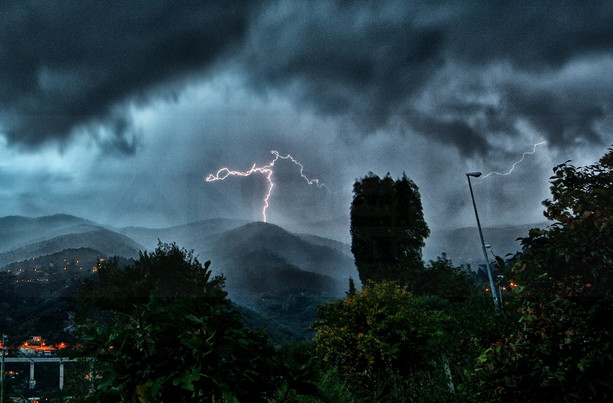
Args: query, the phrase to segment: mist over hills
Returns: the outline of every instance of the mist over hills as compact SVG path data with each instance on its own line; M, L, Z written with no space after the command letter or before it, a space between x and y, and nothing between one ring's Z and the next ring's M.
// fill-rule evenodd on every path
M58 282L90 276L92 271L75 269L79 276L72 275L72 266L65 262L85 261L88 269L94 266L98 258L117 256L124 258L137 258L139 250L153 250L159 241L174 242L181 247L193 251L200 261L213 260L212 271L226 277L226 289L234 302L244 307L248 320L265 327L283 337L308 338L306 330L315 317L316 306L342 296L347 287L349 277L357 278L357 273L351 256L347 254L349 246L340 242L309 234L295 235L276 225L224 219L206 220L168 228L148 228L130 227L118 229L108 228L77 217L60 215L39 218L9 217L1 219L4 251L0 255L0 268L5 271L9 269L21 279L30 279L35 283L26 283L28 295L33 295L53 283L56 291ZM69 265L67 272L61 267ZM44 272L44 279L38 274Z
M300 269L268 249L246 251L235 256L229 261L224 261L223 271L226 277L226 289L234 302L266 317L266 326L270 327L270 322L274 320L274 327L294 329L295 335L299 338L306 337L306 330L315 318L317 306L330 300L341 297L347 288L347 282L342 282L332 277Z
M214 270L225 273L230 272L237 274L237 267L247 267L255 263L261 267L265 256L270 260L270 264L278 268L281 261L286 265L301 270L321 274L339 280L346 280L351 276L356 278L357 274L350 251L349 245L333 240L310 234L293 234L276 225L260 222L249 223L245 221L225 219L213 219L167 228L154 229L130 227L124 228L119 231L144 245L149 249L153 249L159 240L163 242L173 242L194 252L202 260L212 260ZM270 253L255 253L266 250Z
M74 233L58 236L29 244L6 252L0 253L0 267L15 262L31 258L53 254L68 249L88 248L96 251L102 256L119 256L127 258L134 258L138 256L138 252L144 248L139 244L127 237L110 230L99 227L100 228L91 231Z
M236 274L237 267L255 264L262 268L264 260L268 259L272 267L286 266L290 269L316 273L341 280L357 275L351 256L347 254L348 245L313 235L295 235L273 224L261 223L249 223L240 220L222 219L207 220L166 228L129 227L118 229L107 228L91 221L68 215L57 215L36 218L8 217L0 218L0 243L0 266L34 257L53 254L66 249L88 248L97 251L103 256L138 257L138 250L153 250L158 242L175 242L180 246L193 251L202 260L215 260L215 271L223 272L226 268ZM269 253L254 253L264 251Z
M357 273L352 258L344 253L329 246L319 239L318 243L310 242L304 238L291 233L276 225L258 222L248 224L223 233L211 240L209 252L211 256L216 257L223 262L227 261L236 263L237 255L263 250L267 250L299 268L345 281L350 277L356 277Z
M266 327L282 334L291 334L296 338L308 337L306 329L315 318L316 306L342 296L347 288L349 277L358 278L349 245L331 239L309 234L293 234L276 225L260 222L248 223L240 220L214 219L164 229L124 228L121 232L152 248L158 241L173 242L194 252L201 261L211 260L213 272L226 276L226 289L234 302L256 313L265 320ZM250 313L247 318L255 318Z
M81 233L101 228L103 227L91 221L70 215L61 214L34 218L18 216L9 216L0 218L0 252L4 252L23 247L26 245L42 241L62 235Z
M357 278L349 243L325 237L334 228L337 233L349 233L349 223L338 219L312 223L305 228L294 228L290 231L277 225L264 223L251 223L243 220L223 219L204 220L166 228L149 228L139 227L111 228L71 215L59 214L35 218L12 216L0 218L0 266L28 258L55 253L68 248L91 248L107 256L116 255L129 258L138 257L138 250L153 250L158 242L173 242L192 251L203 260L213 259L215 270L233 270L242 264L249 264L254 255L247 256L253 251L268 250L275 256L298 269L320 274L345 282L349 276ZM470 263L483 260L477 228L464 228L432 231L432 236L425 241L424 260L434 259L445 252L456 264ZM491 253L502 256L519 251L521 246L517 238L526 236L531 227L543 227L547 224L483 228L486 243L491 245ZM260 264L261 258L255 261Z
M31 278L38 281L40 267L50 280L47 287L54 285L54 290L62 290L60 283L90 275L92 271L71 271L78 260L82 260L86 269L94 266L98 258L120 257L127 263L125 259L136 258L140 250L153 250L159 241L172 242L194 253L201 262L212 260L212 272L226 276L226 288L232 301L242 307L246 320L256 327L264 326L282 338L309 338L308 328L314 319L317 306L343 296L348 287L348 278L359 279L349 244L324 236L334 230L338 235L349 231L349 224L334 220L312 223L308 228L294 227L292 232L275 224L227 219L204 220L166 228L152 228L136 227L112 228L70 215L55 215L46 217L30 218L13 216L0 218L0 271L21 268L19 278ZM473 269L483 261L476 227L433 231L424 251L424 259L434 259L445 251L455 264L473 263ZM527 235L530 226L484 228L485 241L490 243L492 252L500 256L520 250L520 244L514 239ZM32 295L45 287L45 283L31 283L23 290L22 295ZM68 265L67 271L56 269L61 266Z
M431 237L426 240L426 246L424 249L424 259L429 260L434 259L444 253L456 264L483 264L483 255L478 231L476 227L466 227L462 228L445 230L433 230ZM491 246L487 249L490 259L495 255L503 257L508 254L513 254L522 250L520 241L516 238L527 237L528 233L531 228L543 228L547 226L547 223L501 227L483 228L483 234L485 243Z
M352 257L348 254L350 247L340 242L309 234L295 235L275 225L264 223L249 223L241 220L221 219L205 220L178 226L163 228L128 227L117 229L108 228L91 221L68 215L56 215L36 218L8 217L0 218L1 247L0 266L30 258L57 253L66 249L88 248L97 251L104 256L138 257L138 250L153 250L159 241L174 242L180 246L193 251L202 260L214 260L215 270L220 273L227 269L238 275L237 267L255 264L262 268L265 260L273 267L316 273L341 280L357 276Z
M351 245L347 243L342 242L320 236L309 234L299 233L294 234L304 240L313 244L328 247L338 251L344 254L353 258L353 255L351 251Z
M329 219L286 224L282 226L288 231L297 234L305 234L316 235L322 238L336 241L343 244L348 245L351 243L350 227L350 219L348 215L346 216L341 216Z
M434 260L444 252L456 264L482 264L483 257L477 227L465 227L463 228L443 228L431 229L431 234L423 250L423 256L425 260ZM318 243L318 237L324 240L324 244L340 251L352 257L351 248L350 220L348 216L293 225L283 226L289 231L297 234L312 243ZM526 237L530 228L545 228L548 223L540 221L540 223L521 225L513 225L483 228L485 243L491 245L490 253L503 257L507 254L512 254L521 250L521 245L517 238Z
M200 246L208 242L212 236L244 225L249 223L249 221L218 218L216 219L203 220L182 225L162 228L128 227L117 229L118 232L131 238L142 245L148 250L154 249L159 241L166 242L174 242L183 248L198 250Z
M300 269L292 264L269 249L244 251L230 259L224 266L224 273L228 279L226 283L227 288L234 291L243 289L250 294L258 294L276 292L286 293L303 292L318 293L322 292L334 294L338 294L340 282L332 277ZM250 264L245 264L246 260Z

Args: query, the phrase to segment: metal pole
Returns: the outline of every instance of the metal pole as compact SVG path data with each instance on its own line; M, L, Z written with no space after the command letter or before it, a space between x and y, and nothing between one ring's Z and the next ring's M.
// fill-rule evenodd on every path
M498 280L499 284L498 286L499 296L499 300L500 306L502 309L503 305L503 288L502 284L504 284L503 280L504 278L504 276L500 275L498 275Z
M60 391L62 391L64 386L64 364L61 358L60 357L59 370L59 387Z
M36 384L35 375L35 362L36 361L30 360L30 372L29 385L29 389L33 389L34 388Z
M5 356L6 340L7 336L3 334L2 337L2 348L0 352L2 357L1 356L0 383L1 383L0 390L0 403L4 403L4 395L5 373Z
M496 290L492 275L492 271L487 254L481 226L480 221L478 214L473 191L470 179L470 174L466 174L469 186L471 197L476 219L479 234L486 266L489 281L490 285L490 289L492 296L493 301L496 308L500 307L497 295L496 294Z

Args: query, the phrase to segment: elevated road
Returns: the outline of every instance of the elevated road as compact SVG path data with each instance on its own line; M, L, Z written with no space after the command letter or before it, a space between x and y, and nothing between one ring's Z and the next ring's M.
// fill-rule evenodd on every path
M73 362L77 362L77 359L73 359L62 357L36 357L5 357L4 359L5 363L50 363Z
M36 356L28 357L27 356L21 357L3 357L2 369L4 372L4 363L29 363L30 367L29 380L29 387L32 388L36 385L35 374L35 363L59 363L59 389L62 390L64 386L64 363L78 362L78 359L62 357L40 357ZM90 369L90 379L93 379L93 375ZM90 361L89 357L87 360Z

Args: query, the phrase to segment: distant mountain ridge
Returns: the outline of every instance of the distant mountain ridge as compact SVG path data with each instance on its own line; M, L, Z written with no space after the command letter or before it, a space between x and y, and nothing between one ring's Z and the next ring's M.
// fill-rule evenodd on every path
M119 256L127 258L133 258L138 257L138 252L144 248L130 238L106 229L101 228L92 231L62 235L49 239L37 242L6 252L0 254L0 267L10 263L34 257L52 254L67 249L89 248L98 251L105 256Z
M335 278L339 280L346 280L351 276L355 278L357 274L352 258L326 245L310 242L303 237L293 234L276 225L260 222L248 224L220 234L209 246L209 253L213 256L219 257L223 262L227 260L239 251L247 252L265 249L272 251L293 265L305 270Z
M432 259L444 253L456 264L464 264L466 263L483 264L483 256L481 244L477 227L465 227L456 229L444 230L433 230L430 238L426 240L426 247L424 251L424 258L428 259ZM550 224L543 222L544 223L499 227L489 227L483 228L483 234L486 245L489 245L488 250L491 259L495 255L503 257L508 254L512 254L521 251L521 243L516 239L528 236L528 233L531 228L544 228Z
M0 218L0 252L4 252L23 247L28 244L37 242L67 234L86 232L104 227L91 221L70 215L62 214L55 215L32 218L19 216L9 216Z
M183 247L189 249L197 249L201 243L205 242L212 236L244 225L250 222L243 220L226 219L219 218L215 219L202 220L186 224L164 228L124 227L116 231L131 238L143 245L149 250L154 249L158 242L158 240L164 242L174 242Z
M102 256L120 256L126 258L136 258L140 250L153 250L159 241L172 242L193 252L203 260L214 260L213 270L228 275L228 284L245 283L229 277L242 275L241 270L252 275L254 270L262 275L273 276L277 273L286 280L281 289L300 288L300 281L295 282L291 279L302 279L303 289L311 288L316 282L321 289L340 291L340 283L345 284L349 276L357 279L357 273L351 256L347 254L349 246L340 242L309 234L293 234L276 225L259 222L253 223L239 220L225 219L205 220L167 228L153 228L131 227L112 229L91 221L68 215L56 215L36 218L29 218L16 216L0 218L0 231L3 235L3 246L0 250L0 267L19 261L35 257L51 255L67 249L89 248L100 252ZM274 278L269 278L270 282L275 283Z
M125 227L117 229L101 225L89 220L65 214L58 214L37 218L10 216L0 218L0 261L8 263L15 258L21 259L40 252L46 254L54 252L55 244L59 248L65 240L65 248L90 247L103 250L107 253L134 256L135 250L144 249L153 250L159 240L163 242L174 242L206 259L214 257L218 260L232 254L228 247L228 243L246 247L255 242L264 248L264 237L268 237L268 244L275 243L283 252L276 251L282 257L297 267L329 275L334 261L338 263L339 271L333 277L344 278L352 271L346 267L354 265L350 244L323 236L336 226L338 233L348 232L350 223L340 219L308 224L308 229L291 227L293 231L280 232L274 228L283 229L273 224L253 223L244 220L224 219L212 219L164 228ZM424 249L424 260L434 259L444 253L456 263L482 262L482 254L477 229L472 227L433 231ZM491 253L502 256L518 251L522 248L516 238L526 236L531 227L545 227L548 223L539 224L483 228L485 240L491 247ZM81 236L92 241L91 232L103 231L101 238L118 247L101 247L90 242L86 245L80 244L76 234L91 234ZM259 230L264 232L256 236L248 224L260 225ZM127 251L119 248L121 241L128 245ZM329 264L319 264L326 260L325 255L329 258ZM228 237L227 241L220 241L221 237ZM113 242L109 237L118 237ZM235 233L225 233L236 229ZM275 230L278 236L275 240ZM252 239L247 243L246 238Z
M0 220L0 232L4 231L4 250L0 254L0 265L4 270L20 268L19 278L33 278L37 287L44 287L47 282L39 283L38 267L56 266L67 260L72 261L86 250L89 256L84 271L77 267L74 275L71 267L61 269L58 275L48 275L69 278L76 275L91 275L92 270L88 271L98 257L120 256L124 258L136 258L140 249L152 250L158 242L174 242L181 247L193 251L201 261L212 260L211 270L226 277L226 289L233 301L254 312L252 316L262 315L258 322L269 323L286 337L308 338L308 327L315 318L316 307L330 300L341 297L347 289L348 277L358 278L352 256L347 254L349 246L340 242L310 234L293 234L276 225L225 219L206 220L168 228L148 228L130 227L115 229L73 216L59 215L39 218L9 217ZM12 242L6 242L10 235Z

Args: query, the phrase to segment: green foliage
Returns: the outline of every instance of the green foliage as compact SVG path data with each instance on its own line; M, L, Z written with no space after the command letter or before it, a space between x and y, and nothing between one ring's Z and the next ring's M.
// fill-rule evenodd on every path
M262 401L271 396L276 386L278 368L274 358L274 352L263 335L243 329L240 316L232 307L223 290L223 277L212 277L207 263L204 267L189 253L173 244L160 244L153 253L142 252L134 264L122 269L112 262L100 269L98 282L90 283L82 298L82 311L79 316L79 330L83 344L82 355L93 357L106 368L93 400L98 401L190 401L211 401L231 396L241 400L247 397L252 401Z
M519 285L517 293L520 300L521 328L493 345L482 354L474 374L469 396L479 401L610 401L613 397L613 330L611 321L613 311L613 149L609 151L598 164L578 168L566 163L554 168L551 190L553 199L544 202L547 217L555 222L546 230L531 230L528 237L522 240L525 250L513 268L514 281Z
M280 348L279 353L284 365L283 383L277 391L275 401L283 402L294 401L329 401L324 393L319 386L319 371L316 365L316 360L313 341L305 342L291 342L284 345Z
M272 292L255 295L248 299L241 299L240 303L245 307L258 312L259 320L255 320L255 315L245 315L246 325L253 328L265 328L272 342L276 344L281 344L285 342L311 339L314 333L308 329L315 319L318 306L334 299L334 296L324 292L317 294L307 292L297 293Z
M315 323L318 356L325 373L337 378L337 384L345 384L356 393L358 398L380 401L440 402L445 401L459 401L461 397L454 391L466 381L465 373L473 368L475 360L487 346L509 333L517 324L517 313L512 310L496 310L489 296L483 293L469 274L443 256L419 271L411 285L403 286L395 282L368 282L362 290L347 294L347 298L319 307L319 321Z
M417 295L435 295L448 300L456 302L460 302L479 291L472 275L461 267L454 266L451 260L444 254L435 260L431 260L418 274L410 286L411 291Z
M424 219L419 191L415 183L404 174L401 178L394 181L389 174L382 179L372 173L354 183L354 196L351 208L351 222L352 250L362 283L369 281L391 281L410 282L414 271L423 267L421 249L425 245L424 241L429 235L429 229Z
M370 282L362 290L342 300L327 304L319 308L319 320L315 324L318 353L325 366L335 369L341 377L362 394L368 396L388 393L391 386L389 382L394 376L406 376L416 370L430 370L437 366L444 340L441 324L447 319L441 311L426 311L417 299L404 287L391 282L374 283Z
M355 282L354 282L353 278L350 277L349 280L348 284L349 284L348 290L346 293L347 296L353 296L356 292Z

